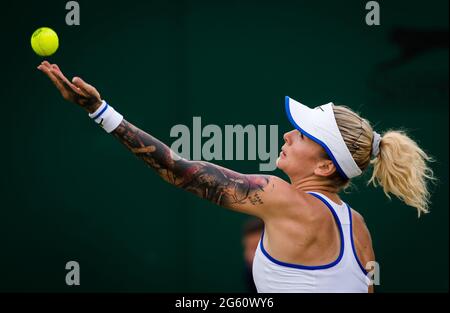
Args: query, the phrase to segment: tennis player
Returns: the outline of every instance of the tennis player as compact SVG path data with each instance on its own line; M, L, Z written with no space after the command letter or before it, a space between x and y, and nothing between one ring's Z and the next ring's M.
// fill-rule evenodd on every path
M285 134L277 166L288 175L290 183L276 176L243 174L203 161L191 161L181 158L162 142L125 120L121 114L103 100L95 88L78 77L68 80L57 65L45 61L37 67L50 78L65 99L77 104L88 112L90 117L157 173L163 180L223 207L261 218L264 222L265 227L253 261L253 276L258 292L374 292L366 267L368 263L375 260L370 234L361 215L340 199L338 193L349 185L351 179L360 175L372 165L374 171L368 183L382 186L387 196L394 195L410 206L416 208L419 215L428 212L429 202L427 180L433 179L433 173L426 163L432 159L411 139L402 131L387 131L381 136L373 130L369 122L348 108L330 103L312 109L288 97L284 101L288 118L295 129Z

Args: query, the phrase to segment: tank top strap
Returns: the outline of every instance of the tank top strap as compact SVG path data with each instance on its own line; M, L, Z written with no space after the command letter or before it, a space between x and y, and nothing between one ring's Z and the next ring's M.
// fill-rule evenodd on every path
M365 275L367 275L367 272L363 265L360 261L357 255L356 249L353 236L353 226L351 208L348 204L344 202L340 205L330 200L329 198L322 194L317 192L308 192L319 199L326 204L329 208L334 210L340 221L343 234L343 238L344 244L347 248L344 252L343 259L343 263L350 262L356 266L360 268L361 272Z
M306 192L314 196L323 202L329 209L334 211L338 218L340 223L343 225L350 225L351 221L350 219L348 205L344 202L342 200L342 204L338 204L334 202L326 196L324 194L317 192Z

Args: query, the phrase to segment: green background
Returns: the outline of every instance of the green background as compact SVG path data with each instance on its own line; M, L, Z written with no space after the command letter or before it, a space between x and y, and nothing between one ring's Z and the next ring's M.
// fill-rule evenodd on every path
M433 188L431 213L418 220L415 210L394 199L390 202L379 188L365 187L368 173L355 181L356 188L341 197L364 216L372 235L374 247L381 270L380 292L448 291L448 56L448 48L429 50L388 71L376 70L380 64L401 54L399 47L388 38L395 27L448 31L448 1L381 1L381 27L365 25L365 1L130 1L81 1L81 26L65 25L65 1L8 2L2 5L3 38L2 43L2 125L0 239L0 291L15 291L234 292L244 291L241 229L248 216L220 208L166 184L110 136L93 124L82 110L62 99L53 86L35 67L43 60L32 52L29 40L33 31L40 26L51 26L60 36L60 49L48 60L57 63L68 76L79 75L96 86L104 98L130 121L165 142L172 143L169 132L176 123L192 127L192 116L201 116L203 124L279 125L279 139L290 127L284 112L284 96L288 95L311 106L333 101L350 106L368 118L379 132L392 128L405 128L418 143L437 160L432 166L440 180ZM79 261L81 268L81 286L65 286L65 263L71 260ZM259 161L219 161L221 165L247 173L257 173Z

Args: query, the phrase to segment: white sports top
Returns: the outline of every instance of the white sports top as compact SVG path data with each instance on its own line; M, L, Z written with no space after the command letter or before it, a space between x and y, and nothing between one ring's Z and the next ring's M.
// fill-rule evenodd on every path
M313 266L307 266L282 262L271 257L264 248L263 244L264 232L261 237L260 241L256 250L253 262L253 277L258 293L273 293L277 292L288 293L314 292L319 293L367 293L370 280L367 276L367 272L358 259L353 241L352 228L352 220L350 207L344 201L341 206L333 202L323 194L315 192L308 192L322 201L331 211L335 219L339 229L341 246L339 255L337 259L331 263L325 265Z

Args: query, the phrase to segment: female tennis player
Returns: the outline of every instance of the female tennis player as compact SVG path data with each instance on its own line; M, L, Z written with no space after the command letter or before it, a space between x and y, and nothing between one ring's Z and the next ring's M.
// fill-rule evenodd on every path
M295 129L285 134L277 166L289 176L290 183L275 176L242 174L207 162L186 160L173 153L169 147L124 119L121 115L105 102L95 88L78 77L68 80L57 66L44 61L38 68L50 78L65 99L78 105L87 111L92 119L121 142L127 149L140 158L164 180L223 207L258 217L264 221L265 227L253 261L253 275L258 292L373 292L373 287L365 265L375 260L370 234L361 215L340 199L338 193L349 185L351 178L358 176L372 164L374 168L369 183L382 186L386 195L393 194L410 206L416 208L419 214L428 212L429 198L426 181L433 178L433 173L426 163L432 159L402 131L386 131L382 137L373 130L369 122L346 107L329 103L312 109L288 97L285 101L285 108L289 119Z

